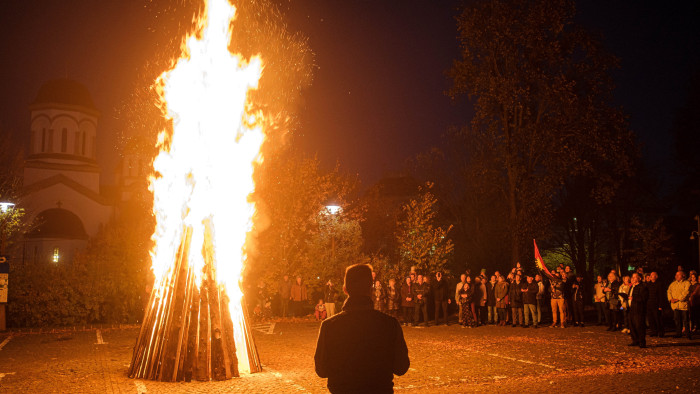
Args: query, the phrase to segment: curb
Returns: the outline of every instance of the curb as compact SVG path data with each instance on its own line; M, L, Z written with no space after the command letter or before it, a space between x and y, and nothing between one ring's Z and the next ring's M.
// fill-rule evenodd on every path
M10 328L5 331L0 331L0 334L35 334L58 333L71 332L86 331L90 331L98 329L104 330L117 329L121 329L140 328L141 324L90 324L88 325L67 326L57 327L29 328Z

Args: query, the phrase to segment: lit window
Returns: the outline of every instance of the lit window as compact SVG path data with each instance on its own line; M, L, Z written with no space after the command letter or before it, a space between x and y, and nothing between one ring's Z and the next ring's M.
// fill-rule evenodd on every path
M54 263L58 263L59 261L60 256L59 253L59 248L57 247L56 246L53 250L53 256L52 260Z

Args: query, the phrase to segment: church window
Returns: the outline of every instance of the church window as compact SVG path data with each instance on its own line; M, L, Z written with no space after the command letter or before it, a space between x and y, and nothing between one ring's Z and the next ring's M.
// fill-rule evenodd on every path
M80 132L75 132L74 135L74 146L73 153L75 154L79 154L79 149L80 143L79 145L80 139Z
M53 252L52 260L54 263L58 263L60 258L60 254L59 253L60 251L58 247L54 247Z
M68 133L66 128L63 128L62 130L61 143L61 152L64 153L67 151L67 147Z
M86 134L84 131L82 134L82 145L81 154L84 155L85 155L86 147Z
M47 133L46 128L43 128L42 131L41 150L41 152L45 152L46 150L46 135Z
M52 152L53 150L53 129L49 129L48 132L48 143L47 150L48 152Z

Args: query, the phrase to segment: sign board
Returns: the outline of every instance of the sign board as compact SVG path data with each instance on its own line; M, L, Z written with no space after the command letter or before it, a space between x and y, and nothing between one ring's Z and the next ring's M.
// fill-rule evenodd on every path
M0 256L0 303L7 303L8 291L9 264L8 260L6 256Z
M9 275L5 273L0 273L0 303L7 303L8 293L8 279Z

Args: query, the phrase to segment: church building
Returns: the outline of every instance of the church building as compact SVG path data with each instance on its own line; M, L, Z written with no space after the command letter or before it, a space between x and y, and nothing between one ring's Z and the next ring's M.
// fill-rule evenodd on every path
M31 115L29 151L25 161L24 172L22 206L26 211L26 221L33 224L25 235L21 259L22 263L33 263L70 261L76 252L86 246L88 238L96 236L102 227L112 219L115 212L115 200L102 192L100 182L101 170L96 159L99 113L88 90L82 85L69 79L57 79L45 83L40 89L35 100L30 106Z

